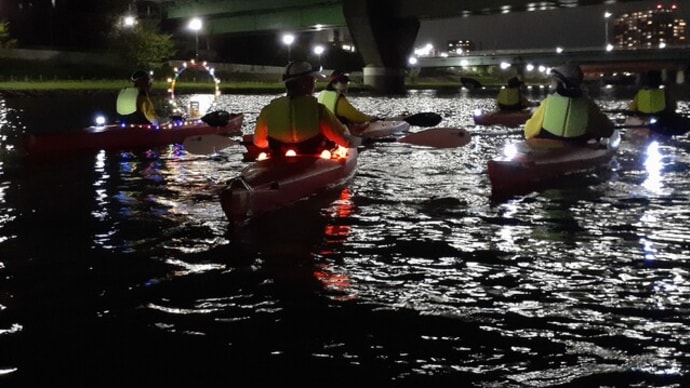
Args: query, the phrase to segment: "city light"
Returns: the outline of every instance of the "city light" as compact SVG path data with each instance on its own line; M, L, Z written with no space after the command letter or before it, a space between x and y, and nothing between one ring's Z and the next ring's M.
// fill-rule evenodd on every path
M203 25L203 23L201 19L197 17L195 17L190 20L188 25L188 29L194 31L195 35L195 58L197 58L198 60L199 54L198 32L202 29Z
M319 62L319 65L321 65L321 57L323 53L325 50L324 46L320 45L316 45L313 49L314 54L316 54L318 58Z
M282 38L282 42L288 47L288 62L292 61L291 60L291 46L294 42L296 37L292 34L284 34Z

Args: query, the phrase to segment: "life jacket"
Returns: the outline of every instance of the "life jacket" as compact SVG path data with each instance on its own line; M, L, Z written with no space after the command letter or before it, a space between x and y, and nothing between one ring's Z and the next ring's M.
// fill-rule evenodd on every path
M583 98L573 98L562 96L558 94L552 94L547 97L546 102L542 131L545 131L552 135L562 138L575 138L583 136L587 133L587 129L589 113L589 108L588 101Z
M141 109L137 109L140 104L143 106L146 102L140 100L148 99L148 98L145 92L136 88L125 88L118 93L117 106L117 111L120 116L121 122L125 124L152 124Z
M642 89L638 91L637 97L637 101L638 109L641 113L648 114L652 114L661 112L665 110L666 106L666 97L664 89Z
M340 98L340 93L335 90L324 90L319 93L318 98L317 97L318 102L326 106L332 113L336 114L336 107L339 96Z
M118 114L124 116L129 115L137 111L137 98L139 94L139 90L136 88L127 87L129 88L123 88L119 93L116 102L116 110Z
M314 96L286 97L288 96L272 100L269 105L264 108L268 126L268 137L279 142L286 143L300 143L320 135L321 134L319 104Z
M497 103L500 108L521 108L521 95L519 89L515 88L502 88L499 92L497 99Z

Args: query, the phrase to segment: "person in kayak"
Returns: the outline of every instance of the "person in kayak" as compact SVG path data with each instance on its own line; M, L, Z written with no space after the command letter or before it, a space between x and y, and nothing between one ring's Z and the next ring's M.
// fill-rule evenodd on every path
M339 70L335 70L329 78L329 82L324 90L319 93L317 97L318 101L326 106L330 111L334 113L339 120L351 128L364 128L368 122L379 120L379 118L368 115L360 111L352 105L347 98L346 95L350 79L348 74Z
M517 111L525 109L531 106L530 102L527 99L522 93L521 88L523 82L516 77L512 77L508 82L506 86L499 91L496 101L497 106L500 111Z
M551 70L550 75L555 85L555 91L546 97L525 124L524 135L525 139L536 138L551 138L575 142L586 142L591 139L597 139L612 136L614 129L614 124L584 92L580 87L583 80L583 73L580 67L576 65L563 65Z
M633 112L640 115L652 115L675 114L677 107L677 101L671 94L668 89L662 84L661 73L657 70L647 71L647 79L646 86L638 91L634 98L629 105L629 109Z
M341 146L351 148L361 145L362 139L352 135L346 126L339 121L337 117L313 96L317 79L325 79L324 75L313 68L308 62L296 61L288 64L282 77L286 90L286 95L274 99L261 110L256 122L253 138L253 144L260 148L270 148L276 155L282 155L285 148L297 148L298 152L305 154L319 153L332 142Z
M159 125L159 120L149 94L152 84L152 80L151 76L148 72L141 70L134 71L130 78L133 83L133 87L122 89L117 97L117 112L120 116L122 122L128 124L142 124Z

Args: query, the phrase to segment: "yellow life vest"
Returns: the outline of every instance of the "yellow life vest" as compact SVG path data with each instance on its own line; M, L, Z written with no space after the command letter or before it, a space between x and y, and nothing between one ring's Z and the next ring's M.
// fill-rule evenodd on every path
M660 112L666 109L666 97L663 89L656 89L642 89L638 91L637 99L638 109L641 113L652 114Z
M326 106L332 113L336 114L336 106L340 93L334 90L333 91L329 90L324 90L319 93L318 98L318 102Z
M268 128L268 137L286 143L298 143L312 138L320 134L320 120L319 105L316 98L312 96L286 97L275 98L266 108L265 106Z
M497 102L499 105L510 106L518 106L521 102L521 97L519 89L513 88L502 88L499 92L497 98Z
M583 98L571 98L555 94L547 96L544 116L544 120L542 124L542 129L556 136L566 138L574 138L587 134L587 129L589 112L589 108L587 100Z
M130 87L128 88L124 88L119 92L116 103L116 110L119 115L129 115L137 111L137 100L139 93L139 89Z

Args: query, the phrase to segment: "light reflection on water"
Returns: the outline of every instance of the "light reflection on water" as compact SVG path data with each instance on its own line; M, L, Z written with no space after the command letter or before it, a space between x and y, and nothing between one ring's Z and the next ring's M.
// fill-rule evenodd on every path
M461 382L475 386L524 386L641 384L647 386L679 386L688 370L689 290L689 143L686 137L659 141L658 146L624 143L610 170L571 179L562 187L493 202L485 164L518 135L504 128L472 128L473 109L491 107L493 97L466 92L441 95L426 90L401 97L354 96L352 103L381 118L430 111L442 113L444 127L465 127L475 134L469 146L451 150L431 150L400 144L380 144L362 151L357 174L350 186L317 207L306 203L230 236L216 194L244 166L238 146L211 156L188 155L173 146L145 153L105 153L49 165L25 165L13 158L0 165L0 240L0 273L16 280L0 289L0 330L15 326L47 328L37 321L46 319L63 332L64 360L99 365L98 361L84 361L77 353L96 350L86 343L72 351L73 342L106 344L105 361L123 355L124 367L161 369L170 364L186 371L202 365L213 370L204 377L211 382L234 381L248 363L284 372L254 377L259 385L288 375L294 379L313 374L319 378L349 370L346 382L362 382L371 375L403 385ZM275 96L234 96L220 96L223 109L245 112L245 133L250 132L260 108ZM0 356L0 369L14 370L9 376L25 376L21 371L60 367L49 363L50 350L39 358L22 357ZM5 330L0 336L12 348L54 337ZM40 300L49 295L69 310L62 319ZM101 339L107 329L126 338L121 344ZM623 100L604 97L602 103L615 110ZM42 289L30 291L29 279L43 278ZM164 352L148 358L143 350L156 346ZM92 383L102 382L103 375L86 372ZM78 374L64 365L57 374ZM52 274L55 264L62 268L62 275ZM66 292L62 280L73 284ZM182 343L193 351L177 349Z

